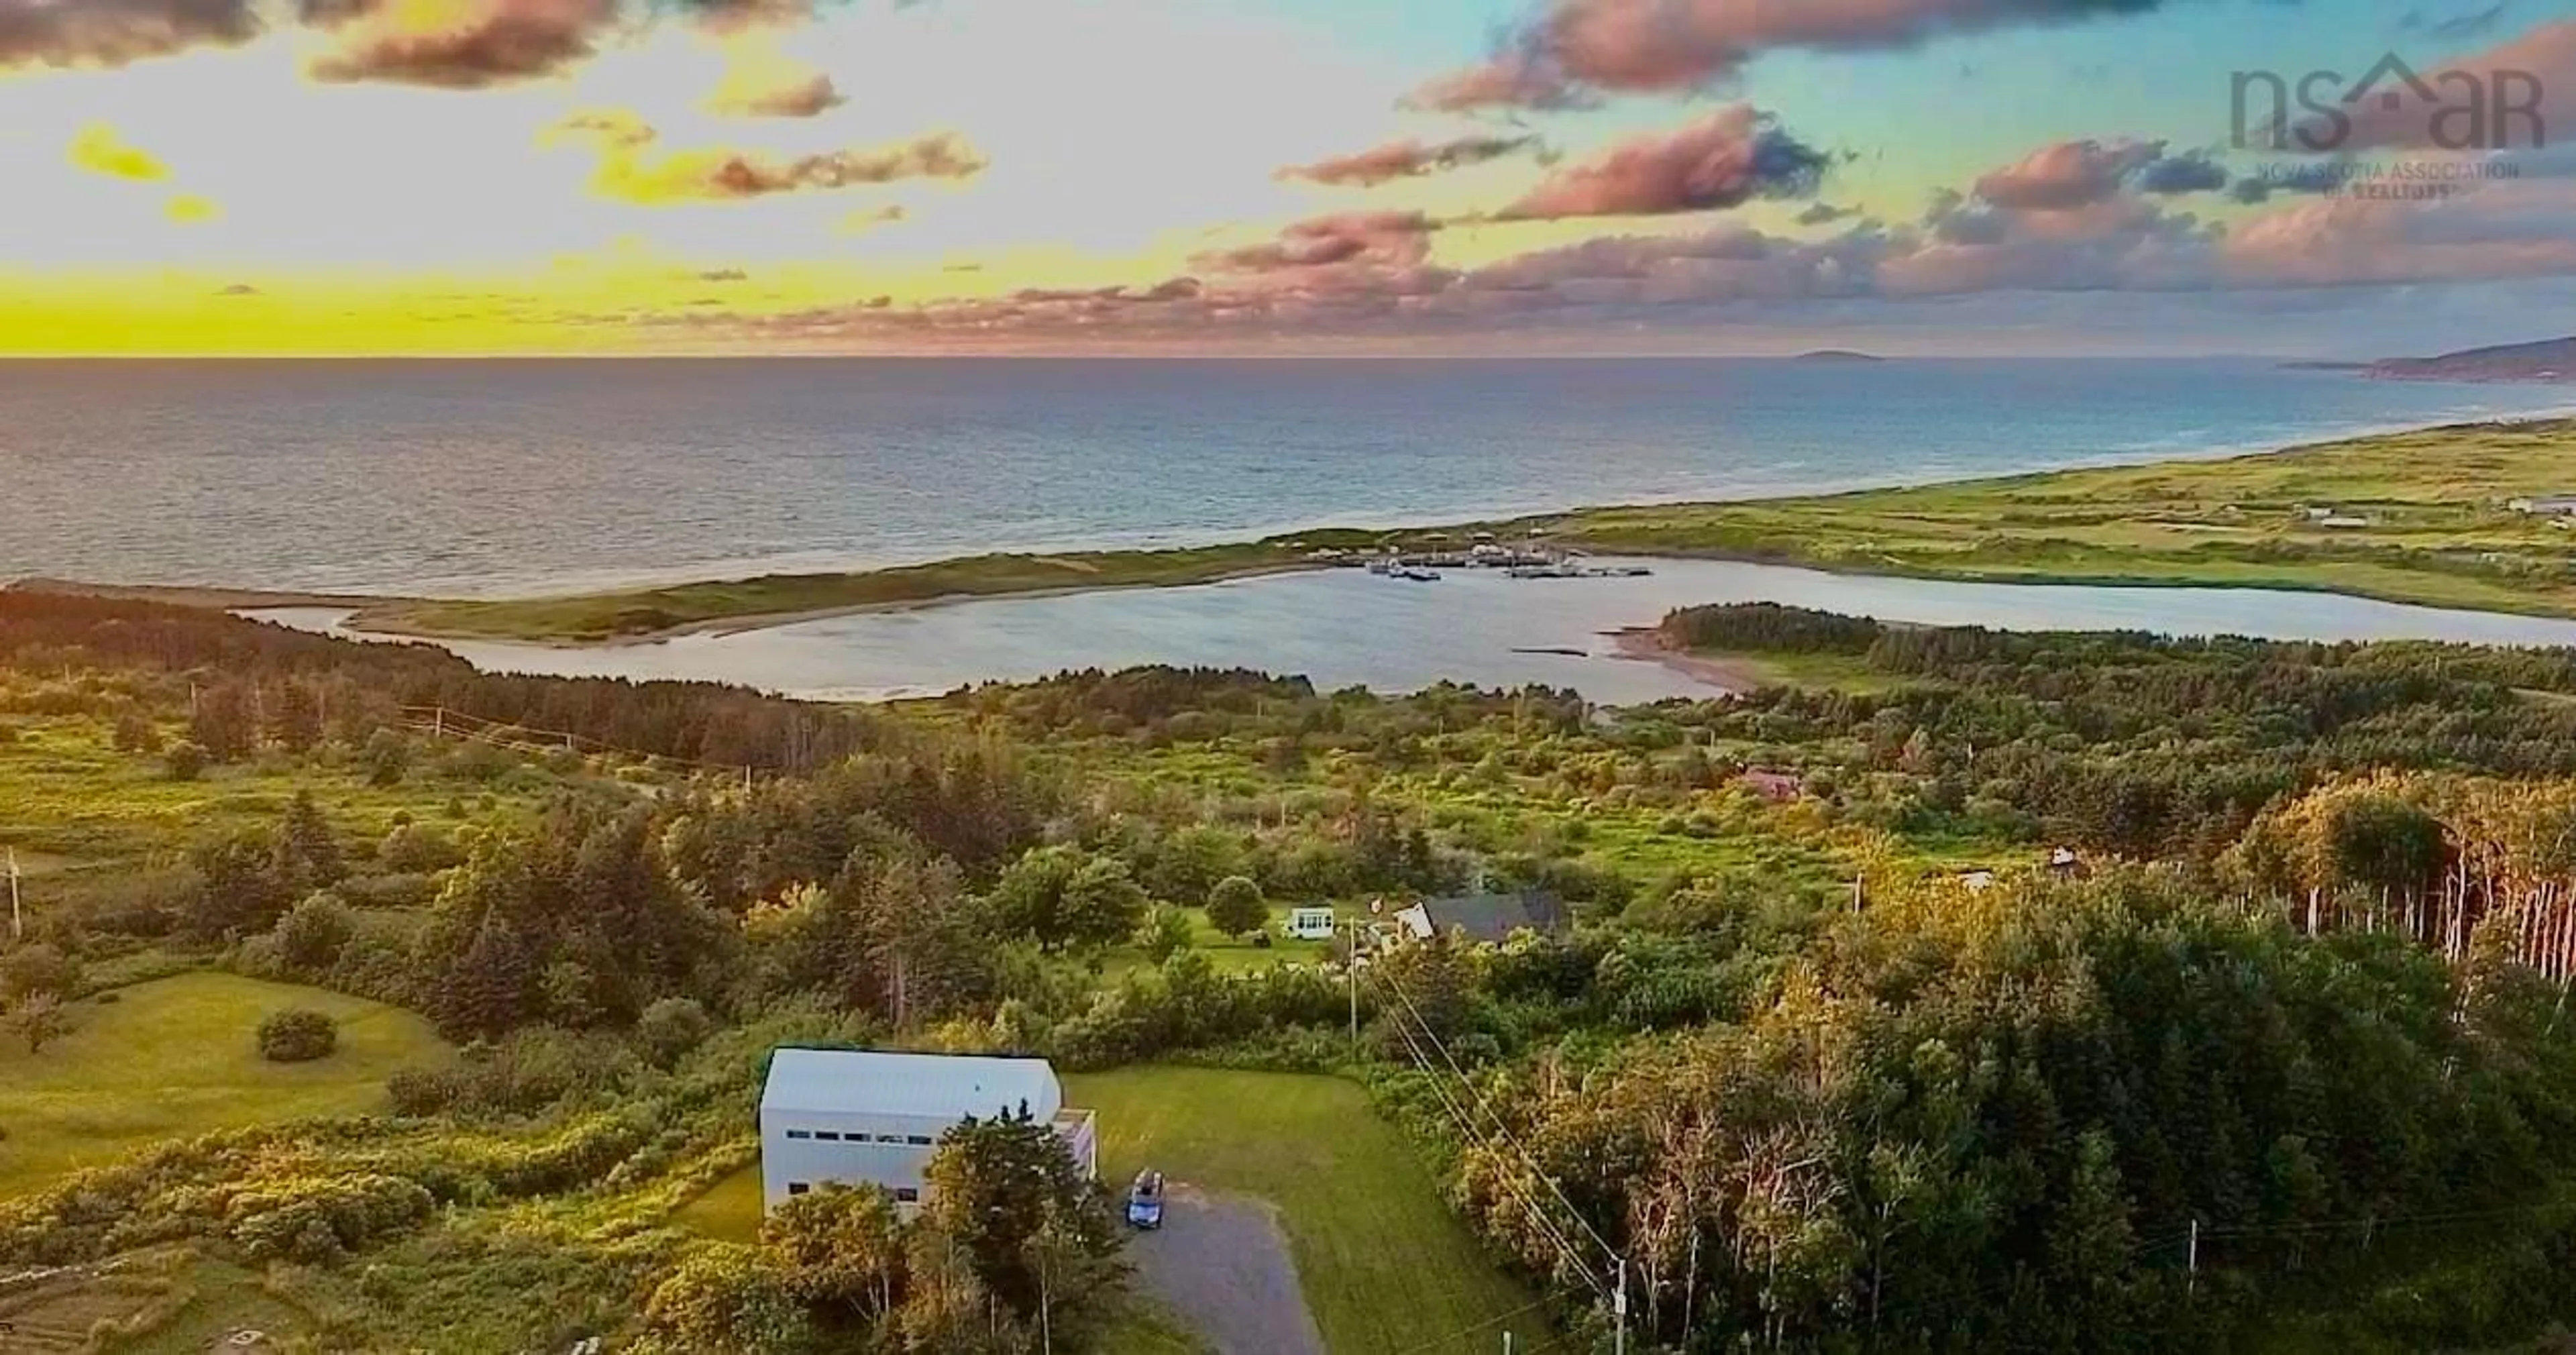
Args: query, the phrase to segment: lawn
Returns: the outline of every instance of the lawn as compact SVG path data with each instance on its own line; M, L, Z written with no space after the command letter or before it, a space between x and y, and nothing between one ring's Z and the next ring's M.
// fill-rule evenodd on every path
M0 1046L0 1132L0 1196L18 1193L71 1169L103 1163L159 1141L226 1128L291 1118L359 1114L383 1108L385 1078L396 1069L444 1060L448 1050L423 1018L382 1004L316 989L198 971L143 983L71 1005L72 1032L32 1056L19 1042ZM340 1048L326 1059L296 1066L265 1062L254 1047L254 1029L266 1014L286 1007L312 1007L340 1021Z
M1103 1178L1116 1183L1149 1165L1193 1186L1260 1197L1275 1205L1299 1269L1300 1282L1329 1347L1337 1355L1395 1355L1399 1352L1487 1350L1500 1340L1491 1320L1531 1304L1534 1293L1500 1272L1441 1199L1435 1181L1397 1130L1377 1116L1360 1086L1338 1078L1168 1067L1145 1067L1068 1078L1067 1098L1099 1113ZM1539 1346L1533 1330L1524 1335L1523 1350Z
M757 1242L764 1213L764 1199L760 1166L757 1161L728 1175L670 1215L673 1224L713 1239L744 1243Z
M1331 959L1333 943L1290 938L1284 930L1293 907L1289 905L1272 906L1263 928L1271 944L1258 946L1249 937L1223 934L1207 921L1204 909L1185 909L1191 925L1191 949L1202 953L1217 972L1225 974L1254 973L1282 963L1316 965ZM1153 967L1143 950L1131 944L1108 948L1100 956L1100 976L1105 981L1113 982L1138 969ZM1365 904L1337 903L1342 920L1365 914Z
M1491 1319L1529 1306L1535 1295L1499 1271L1441 1199L1436 1184L1395 1128L1378 1118L1360 1086L1339 1078L1172 1067L1146 1067L1067 1077L1067 1100L1099 1112L1102 1179L1115 1186L1149 1165L1198 1188L1262 1197L1276 1207L1298 1267L1301 1285L1334 1355L1383 1355L1491 1349L1500 1336ZM756 1164L726 1178L673 1215L673 1221L706 1236L739 1242L756 1239L761 1212L759 1172ZM1169 1317L1140 1302L1109 1349L1160 1352L1192 1348ZM1524 1326L1520 1350L1541 1349L1535 1326Z

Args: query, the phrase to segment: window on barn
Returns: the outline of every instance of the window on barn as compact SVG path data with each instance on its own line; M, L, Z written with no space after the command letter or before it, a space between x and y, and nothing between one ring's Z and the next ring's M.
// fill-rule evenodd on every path
M881 1134L876 1137L876 1142L883 1144L900 1144L905 1142L905 1136L893 1134Z
M805 1140L813 1138L811 1131L798 1129L790 1129L785 1132L785 1138L792 1140Z
M823 1141L839 1141L843 1136L837 1131L819 1130L814 1133L815 1140Z
M918 1146L927 1146L932 1144L933 1140L929 1136L913 1135L906 1138L907 1144Z
M897 1187L894 1191L894 1197L899 1202L917 1202L920 1197L919 1189L912 1187Z

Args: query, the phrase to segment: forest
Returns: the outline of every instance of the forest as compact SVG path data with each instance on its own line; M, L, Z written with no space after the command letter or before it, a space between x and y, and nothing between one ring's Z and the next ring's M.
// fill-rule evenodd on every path
M714 687L487 677L433 650L322 639L202 611L0 591L0 755L82 730L164 783L216 787L255 773L292 787L240 820L171 826L100 866L36 880L50 904L0 960L6 1038L32 1051L106 1016L93 1004L136 976L205 968L417 1012L462 1055L388 1077L380 1113L224 1129L0 1197L0 1266L84 1266L169 1246L248 1273L316 1318L318 1349L507 1349L529 1334L651 1351L1120 1349L1125 1275L1095 1194L1070 1181L998 1201L1019 1147L1007 1123L960 1131L942 1155L972 1209L903 1225L852 1192L775 1219L756 1244L687 1236L670 1211L744 1163L761 1053L788 1041L1041 1054L1074 1071L1168 1062L1333 1073L1361 1081L1498 1264L1540 1286L1564 1349L1605 1348L1622 1283L1634 1350L2527 1348L2570 1314L2555 1277L2575 1263L2576 669L2564 653L1917 629L1757 605L1677 611L1663 629L1683 649L1846 656L1880 680L1608 711L1563 691L1334 692L1247 670L1084 672L872 710L809 705ZM1357 972L1267 945L1276 910L1471 891L1542 889L1570 903L1576 925L1484 946L1443 935L1372 955ZM104 828L44 836L44 804L12 799L11 846L103 854ZM424 706L530 736L477 744L417 721Z

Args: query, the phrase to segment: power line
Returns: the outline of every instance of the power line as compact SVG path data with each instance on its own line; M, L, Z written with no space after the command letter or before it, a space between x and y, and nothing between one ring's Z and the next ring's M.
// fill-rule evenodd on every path
M1566 1261L1596 1294L1607 1297L1603 1285L1563 1230L1549 1220L1534 1193L1515 1177L1506 1172L1498 1179L1527 1211L1528 1220L1556 1245ZM1457 1126L1463 1138L1475 1146L1495 1151L1493 1139L1478 1128L1461 1103L1451 1095L1410 1027L1398 1018L1394 1026L1432 1090ZM1424 1035L1431 1035L1426 1025Z
M1548 1175L1538 1167L1534 1157L1512 1132L1500 1114L1490 1106L1490 1096L1478 1092L1478 1109L1483 1110L1499 1131L1597 1246L1614 1261L1622 1259L1618 1250L1610 1245ZM1463 1085L1474 1092L1474 1084L1423 1018L1399 982L1391 975L1379 975L1424 1029L1425 1035Z
M1562 1258L1598 1297L1608 1298L1608 1291L1564 1232L1548 1220L1535 1195L1507 1171L1499 1176L1500 1183L1513 1193L1513 1198L1527 1210L1527 1220L1558 1249ZM1416 1064L1424 1073L1435 1096L1470 1143L1491 1150L1493 1141L1479 1130L1463 1107L1451 1095L1411 1030L1399 1019L1394 1026L1397 1034L1404 1041Z

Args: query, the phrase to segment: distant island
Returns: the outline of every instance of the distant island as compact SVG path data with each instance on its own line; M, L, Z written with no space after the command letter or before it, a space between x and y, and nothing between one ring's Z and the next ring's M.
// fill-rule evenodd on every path
M1796 356L1795 361L1823 363L1878 363L1890 360L1882 356L1850 350L1825 349L1806 352Z
M2576 382L2576 337L2484 347L2429 357L2387 359L2362 368L2370 376L2381 379L2498 382Z

